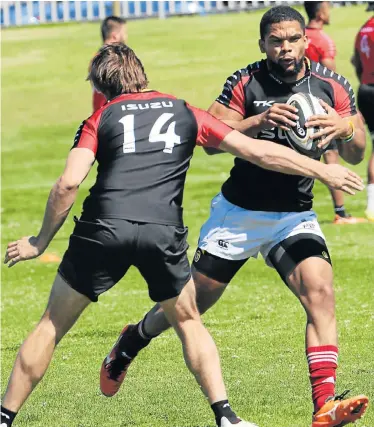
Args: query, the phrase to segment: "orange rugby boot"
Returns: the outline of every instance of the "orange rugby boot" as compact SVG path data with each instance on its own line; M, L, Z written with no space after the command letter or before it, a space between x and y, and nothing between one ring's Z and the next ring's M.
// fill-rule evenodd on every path
M313 415L312 427L341 427L354 422L363 416L368 406L368 397L361 395L345 399L345 396L350 392L347 389L342 395L332 398L326 402L318 412Z
M110 397L114 396L118 391L126 376L128 368L133 359L129 357L118 349L119 343L123 335L129 327L134 325L126 325L122 331L116 343L109 354L107 355L102 364L100 375L100 387L101 391L105 396Z
M334 220L333 219L333 224L338 225L347 225L363 223L367 223L368 221L367 219L359 217L354 217L350 215L348 215L344 217L341 216L336 214Z

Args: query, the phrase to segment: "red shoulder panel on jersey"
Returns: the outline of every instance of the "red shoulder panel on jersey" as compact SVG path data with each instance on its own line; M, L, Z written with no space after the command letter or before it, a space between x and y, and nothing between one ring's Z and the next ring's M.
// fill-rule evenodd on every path
M223 140L233 129L228 126L205 111L195 107L186 104L187 106L192 112L197 122L198 128L196 143L201 146L218 148Z
M246 113L245 108L245 87L252 78L255 72L259 71L259 67L258 63L247 66L249 67L236 71L235 73L228 77L223 87L222 94L215 100L218 102L242 115L244 117Z
M98 137L97 132L102 112L102 110L99 110L96 112L86 120L83 121L77 131L74 139L73 148L87 148L93 151L96 156L98 144Z
M342 76L333 72L320 64L316 64L315 71L312 71L312 74L317 78L321 80L325 81L329 83L332 89L334 98L334 109L338 112L341 117L346 117L354 115L357 113L355 101L355 97L354 92L351 86L347 80Z

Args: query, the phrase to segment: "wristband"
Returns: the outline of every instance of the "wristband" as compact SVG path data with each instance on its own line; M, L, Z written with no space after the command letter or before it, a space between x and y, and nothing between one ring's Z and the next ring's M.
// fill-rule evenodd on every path
M355 129L354 125L352 121L350 121L347 123L351 126L352 132L347 137L343 138L341 138L341 142L343 143L347 143L353 140L355 133Z

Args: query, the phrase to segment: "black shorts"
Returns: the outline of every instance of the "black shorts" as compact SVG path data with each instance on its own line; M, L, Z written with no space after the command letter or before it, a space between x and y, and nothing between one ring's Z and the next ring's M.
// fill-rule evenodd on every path
M148 284L150 298L157 303L178 296L191 275L189 262L187 256L187 237L188 231L187 227L179 227L147 223L138 223L121 219L79 220L75 218L76 225L70 238L69 245L58 270L63 279L74 289L94 301L98 301L98 296L113 287L125 274L131 265L136 266Z
M372 138L374 144L374 84L369 85L360 85L357 100L359 109L363 116L365 120Z
M303 233L288 238L277 244L271 249L266 260L267 264L274 267L284 282L288 285L288 277L303 260L312 257L319 257L331 264L331 259L325 241L320 236L313 234ZM219 257L199 248L198 248L194 256L193 265L197 271L212 279L222 283L229 283L242 266L246 263L248 259L238 260L230 260Z

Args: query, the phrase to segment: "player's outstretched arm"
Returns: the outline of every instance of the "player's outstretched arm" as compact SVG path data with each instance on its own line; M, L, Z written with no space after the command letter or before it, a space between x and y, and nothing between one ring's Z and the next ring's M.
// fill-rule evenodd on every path
M357 174L342 166L334 164L330 165L326 165L320 162L299 154L295 151L289 148L264 140L255 140L244 135L236 131L233 131L227 134L219 146L219 149L229 152L235 156L251 162L263 168L287 174L303 176L318 179L329 187L342 190L349 194L355 194L355 191L362 191L364 187L362 179Z
M16 241L9 243L6 252L4 263L11 267L18 262L38 257L43 253L57 232L63 224L76 198L79 186L83 182L94 162L95 156L91 150L86 148L73 148L69 154L64 171L52 188L48 198L41 230L37 236L28 236Z

